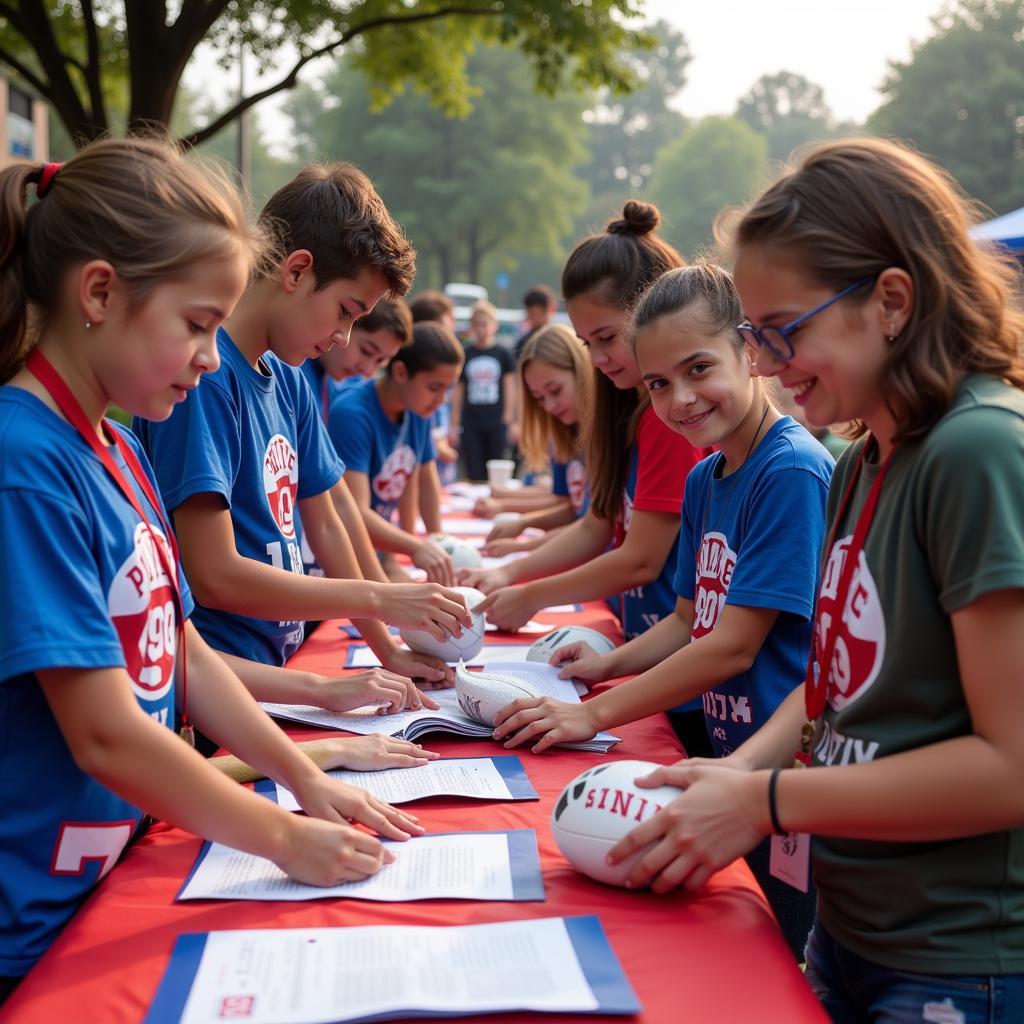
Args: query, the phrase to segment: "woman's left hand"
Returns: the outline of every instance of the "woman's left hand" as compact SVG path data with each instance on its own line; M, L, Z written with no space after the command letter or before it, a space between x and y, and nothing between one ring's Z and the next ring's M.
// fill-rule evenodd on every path
M414 680L421 690L450 688L454 686L454 674L450 666L434 656L421 654L395 645L392 653L388 653L381 661L385 668L394 673ZM420 694L423 706L429 709L437 709L438 705L424 694Z
M751 850L771 831L767 795L769 771L747 772L712 764L689 765L684 761L675 766L663 767L635 781L642 789L666 785L677 786L684 791L650 819L634 829L614 846L608 856L609 863L617 863L650 844L655 844L633 867L627 879L627 887L636 888L650 884L653 892L662 893L681 886L691 891L702 887L715 872Z

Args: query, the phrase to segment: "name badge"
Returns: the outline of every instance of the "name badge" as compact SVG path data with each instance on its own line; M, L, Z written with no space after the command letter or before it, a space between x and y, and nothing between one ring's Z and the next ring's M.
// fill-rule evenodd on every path
M810 877L810 838L809 834L792 832L784 835L775 835L771 836L770 859L770 875L804 893L808 893Z

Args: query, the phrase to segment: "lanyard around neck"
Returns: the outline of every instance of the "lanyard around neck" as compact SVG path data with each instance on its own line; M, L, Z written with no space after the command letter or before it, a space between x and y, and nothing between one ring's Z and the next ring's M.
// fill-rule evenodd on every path
M830 627L821 658L816 667L815 641L812 637L805 678L804 691L806 718L795 760L796 765L809 766L813 738L817 722L824 712L828 697L832 663L837 638L854 573L860 559L877 507L884 479L893 456L894 448L882 464L858 518L850 544L845 554L839 577L835 599L837 619ZM846 512L862 471L870 437L859 456L852 475L841 500L825 547L826 559L830 557L840 525Z
M107 447L103 444L74 394L40 350L36 349L29 354L25 365L50 395L62 413L90 447L147 529L171 588L177 612L177 640L180 646L182 665L182 736L191 743L192 729L187 712L187 664L184 627L185 615L176 567L180 561L176 539L162 511L161 504L149 479L134 452L120 433L103 422L105 432L111 436L133 478L151 506L159 521L171 550L159 541L135 491L128 484Z

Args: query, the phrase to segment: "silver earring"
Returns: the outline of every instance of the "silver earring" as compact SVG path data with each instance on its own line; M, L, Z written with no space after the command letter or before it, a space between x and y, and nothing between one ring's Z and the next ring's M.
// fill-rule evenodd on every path
M897 333L894 322L889 325L889 330L890 332L887 336L887 340L890 344L896 340Z
M87 330L91 328L92 324L91 321L87 320L85 322L85 327Z

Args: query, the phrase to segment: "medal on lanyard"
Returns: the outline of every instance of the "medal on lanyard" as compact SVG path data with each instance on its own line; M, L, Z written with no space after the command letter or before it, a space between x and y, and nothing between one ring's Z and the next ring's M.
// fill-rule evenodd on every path
M835 600L839 618L832 626L824 645L823 654L816 671L815 643L813 638L809 653L804 689L806 718L794 760L794 767L807 767L810 763L812 745L818 722L824 712L827 701L832 662L837 637L854 573L859 561L876 509L885 475L892 458L891 451L881 466L857 521L852 538L840 571ZM827 558L831 553L839 527L859 479L867 447L866 443L860 454L851 479L841 500L825 550Z
M180 736L194 747L194 733L187 711L187 664L184 627L184 608L176 568L179 562L179 554L175 536L163 514L159 500L151 483L134 453L119 432L104 425L106 432L112 437L132 476L156 514L172 551L169 555L166 547L159 542L135 492L128 484L107 448L100 440L80 404L53 366L39 350L35 348L24 363L27 370L35 376L50 395L61 411L87 443L118 486L149 533L172 591L177 615L176 641L181 653L182 687L182 724Z

